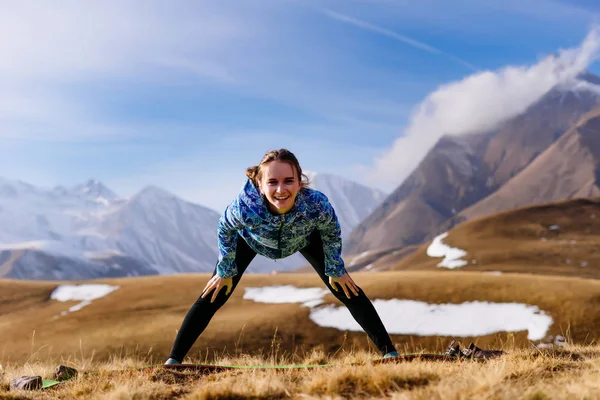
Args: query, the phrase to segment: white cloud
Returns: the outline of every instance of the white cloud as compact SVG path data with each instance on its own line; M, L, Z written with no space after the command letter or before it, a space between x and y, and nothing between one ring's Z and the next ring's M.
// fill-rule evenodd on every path
M0 16L0 54L4 61L0 66L0 73L3 77L20 78L71 78L75 75L83 74L87 77L93 72L121 74L134 72L144 65L170 59L189 50L192 41L195 60L202 61L202 55L217 54L221 47L244 38L248 23L238 14L224 14L214 1L203 2L201 7L189 4L178 7L164 7L157 3L137 1L124 3L110 0L99 3L84 3L76 1L64 1L47 6L30 2L13 2L3 8L4 12Z
M555 55L548 56L532 66L509 66L497 71L486 71L474 74L459 81L443 85L429 95L416 107L402 136L395 141L390 149L374 160L374 164L368 173L370 181L398 185L408 176L438 139L445 134L458 135L489 130L506 120L519 114L539 99L556 85L570 82L598 58L600 49L600 27L593 27L579 47L560 51Z
M366 121L392 120L395 124L406 105L397 100L402 96L382 96L379 86L384 85L390 94L395 86L405 87L412 77L395 73L388 76L377 68L359 64L348 67L353 55L330 45L338 39L329 36L315 44L303 35L319 36L321 26L310 25L317 13L303 13L301 8L273 0L258 2L240 2L233 7L219 1L183 2L176 7L153 1L118 2L113 0L91 4L68 0L50 6L25 2L9 2L0 15L0 82L4 83L0 98L0 137L36 140L86 140L104 138L117 139L131 130L110 107L123 91L127 99L135 96L136 85L159 88L152 91L153 96L164 88L178 87L183 92L198 94L206 90L208 99L213 93L236 93L247 98L257 98L275 102L320 118L339 120L352 117ZM100 96L95 97L96 91L86 91L90 87L99 88Z
M102 86L107 94L110 87L115 89L109 94L118 98L120 87L133 82L158 83L189 80L191 75L198 82L233 84L235 80L228 68L229 57L248 44L260 31L260 12L253 7L230 10L215 1L181 3L178 7L164 6L157 2L134 1L125 3L110 0L97 3L86 3L66 0L49 6L40 2L10 2L4 5L0 18L0 80L3 84L0 100L1 137L42 140L83 140L120 136L126 129L108 121L96 98L85 90L90 85Z

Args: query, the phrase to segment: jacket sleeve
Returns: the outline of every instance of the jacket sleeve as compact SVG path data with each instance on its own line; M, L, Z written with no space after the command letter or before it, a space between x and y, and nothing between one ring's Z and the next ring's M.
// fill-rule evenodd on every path
M237 275L238 271L235 262L238 234L238 230L243 228L239 212L239 207L236 207L237 198L227 207L218 222L218 242L219 254L217 266L217 276L224 278L229 278Z
M323 247L325 258L325 274L330 277L340 277L346 273L344 262L341 256L342 250L341 230L339 222L332 206L327 197L323 196L322 205L317 228L320 232L323 243Z

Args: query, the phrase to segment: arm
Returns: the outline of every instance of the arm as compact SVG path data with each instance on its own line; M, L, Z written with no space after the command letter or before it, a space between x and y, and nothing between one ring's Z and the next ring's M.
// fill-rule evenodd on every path
M243 227L239 214L239 210L236 198L226 209L220 218L218 224L218 240L219 254L217 268L217 275L222 278L230 278L237 275L237 267L235 263L236 252L238 235L237 231Z
M340 225L334 210L326 196L321 203L321 210L317 227L320 232L323 243L323 247L325 258L325 275L336 278L343 276L346 272L344 262L341 257L342 248L341 231Z

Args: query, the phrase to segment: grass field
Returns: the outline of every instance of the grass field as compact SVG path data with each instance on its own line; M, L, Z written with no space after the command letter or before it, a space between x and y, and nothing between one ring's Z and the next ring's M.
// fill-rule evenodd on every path
M279 372L268 370L240 370L204 375L191 371L170 371L159 368L136 371L131 369L144 366L153 361L146 357L116 357L107 362L98 362L90 358L74 358L69 364L81 373L76 379L43 391L9 391L9 382L12 377L24 375L39 375L45 378L51 378L56 363L41 360L23 365L11 364L0 371L0 399L67 399L78 398L111 399L247 399L326 398L330 399L349 398L444 399L596 399L600 390L600 346L571 346L563 349L530 350L507 348L508 353L501 358L481 363L472 361L454 362L435 362L416 361L392 364L355 366L349 364L364 361L370 357L369 353L360 351L346 352L335 357L338 366L307 370L290 370ZM215 361L223 365L277 364L271 357L224 357ZM312 364L330 361L321 351L314 351L300 358L301 362ZM279 363L290 361L296 354L280 359ZM89 371L98 371L92 374L85 374Z
M45 360L59 361L90 358L103 363L113 357L147 356L160 363L166 358L184 315L200 293L209 276L202 274L102 280L121 288L79 310L57 318L60 313L77 302L59 302L48 298L58 283L0 280L0 333L0 364L30 362ZM354 278L372 300L397 298L424 301L435 304L473 301L516 302L533 305L548 313L555 320L547 334L568 336L577 344L593 343L600 329L600 281L576 278L517 274L494 275L470 272L395 271L391 272L353 274ZM257 303L242 298L245 288L278 285L293 285L299 287L324 287L318 276L310 274L285 274L281 275L245 275L229 302L218 312L189 354L190 359L211 361L224 356L246 355L278 358L295 354L301 357L318 347L329 357L338 352L364 350L377 354L364 333L320 327L308 318L310 310L298 304L273 304ZM443 352L451 337L391 335L401 352L425 351ZM531 348L526 331L461 338L465 342L473 341L481 347L497 347L509 344L521 348ZM325 303L340 304L332 295L326 295Z

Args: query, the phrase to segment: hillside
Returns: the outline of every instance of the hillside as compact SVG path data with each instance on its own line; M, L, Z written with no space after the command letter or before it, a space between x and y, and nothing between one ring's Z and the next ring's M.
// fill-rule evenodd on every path
M600 80L596 75L586 74L581 76L579 81L570 87L564 85L554 89L520 115L506 122L494 134L482 153L482 159L493 173L486 184L494 190L502 186L526 167L568 130L579 121L582 115L594 108L600 101L598 89Z
M506 274L501 276L461 271L442 273L435 271L399 271L373 274L354 274L354 278L378 307L387 307L385 312L379 312L389 331L401 332L408 328L411 333L391 335L400 349L407 352L425 348L429 351L443 351L451 337L460 337L463 342L476 341L479 346L497 346L509 340L517 347L529 347L552 336L569 334L575 343L588 343L598 339L600 312L596 304L600 294L600 281L572 278ZM184 315L200 293L209 277L203 274L112 279L88 282L95 284L105 283L113 286L109 294L89 302L78 310L68 312L69 308L78 305L80 301L61 302L50 298L58 283L0 280L0 330L3 339L0 343L0 364L19 363L34 359L77 359L93 355L95 361L105 361L115 354L152 354L155 360L165 360ZM223 354L266 355L275 343L279 354L303 352L318 348L330 355L339 350L373 350L363 332L326 326L349 316L327 314L338 311L327 304L339 305L330 294L326 295L321 306L283 303L278 304L258 302L260 290L274 286L291 285L297 288L324 288L316 274L287 274L274 276L256 275L245 276L229 301L217 314L189 354L190 359L211 361ZM473 315L465 308L463 317L442 318L447 308L472 307L476 305L478 311ZM400 300L415 305L410 300L427 303L438 312L422 310L412 314ZM510 325L515 332L504 332L468 334L489 324L501 330ZM520 303L534 309L513 309L506 315L499 304ZM482 313L499 315L493 319L481 319ZM423 328L431 332L454 332L449 334L419 333ZM281 301L286 297L279 293L276 300ZM324 314L325 325L317 322ZM521 318L520 322L510 320L514 317ZM256 302L247 297L252 293Z
M598 167L600 163L600 106L596 108L582 117L582 119L525 168L522 172L512 178L497 191L481 201L461 212L457 218L464 218L468 219L501 211L529 205L581 197L600 196L600 171Z
M154 275L159 273L145 261L110 251L90 252L83 254L70 256L52 252L53 248L41 250L30 248L29 244L24 244L22 248L10 244L8 249L4 249L0 244L0 277L4 278L30 280L62 280L67 278L72 280L129 276L139 276Z
M358 225L347 239L345 253L353 255L367 251L382 250L420 243L427 239L430 234L437 231L438 227L461 210L472 204L489 193L484 184L488 174L484 166L480 164L468 141L464 138L452 137L443 137L428 153L413 173L395 190L366 218Z
M600 254L597 249L600 243L600 199L578 199L525 207L467 221L449 231L442 243L451 247L465 251L466 255L460 258L468 263L458 269L466 271L493 271L574 276L590 278L600 278ZM395 265L393 269L404 270L447 270L436 266L442 259L438 257L431 257L426 254L431 243L427 243Z

